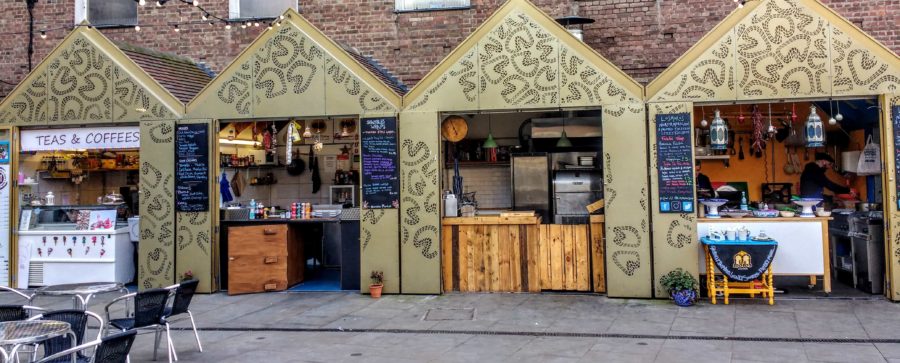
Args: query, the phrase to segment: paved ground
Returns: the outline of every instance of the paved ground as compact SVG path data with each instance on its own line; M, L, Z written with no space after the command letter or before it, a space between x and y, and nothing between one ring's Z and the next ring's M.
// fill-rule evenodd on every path
M592 295L544 294L448 294L440 296L386 296L378 300L354 293L273 293L236 296L221 294L197 296L191 307L201 328L204 353L197 352L190 330L173 332L181 362L454 362L459 361L572 362L756 362L869 362L900 361L900 305L878 299L862 300L778 299L773 307L759 301L736 300L729 306L702 303L692 308L679 308L666 301L613 299ZM132 362L150 361L152 354L152 335L140 335L132 354ZM53 307L69 307L68 301L41 300L35 304ZM92 303L92 310L102 312L103 296ZM0 303L15 302L8 294L1 295ZM181 329L190 326L184 322L175 325ZM164 347L159 356L165 360Z

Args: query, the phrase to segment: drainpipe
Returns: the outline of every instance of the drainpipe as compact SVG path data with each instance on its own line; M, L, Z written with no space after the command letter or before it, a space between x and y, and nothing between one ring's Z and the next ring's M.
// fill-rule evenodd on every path
M28 69L30 73L33 67L32 62L34 51L34 13L33 13L35 5L38 0L27 0L25 1L27 9L29 25L27 53Z

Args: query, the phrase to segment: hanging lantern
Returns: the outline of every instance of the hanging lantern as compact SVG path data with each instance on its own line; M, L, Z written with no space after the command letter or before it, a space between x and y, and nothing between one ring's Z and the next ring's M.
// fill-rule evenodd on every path
M563 127L563 130L561 134L561 136L556 145L557 148L565 148L572 147L572 143L571 142L567 136L565 128L566 128L566 123L564 118L563 123L564 123Z
M728 126L724 120L720 117L720 111L716 108L714 117L710 127L710 142L712 150L726 150L728 143L728 132L729 134Z
M488 149L493 149L498 147L498 146L492 135L492 121L490 115L489 116L489 133L487 138L483 144L483 148Z
M805 125L806 129L807 147L810 148L822 147L825 145L824 134L824 125L816 110L816 106L810 106L810 114Z

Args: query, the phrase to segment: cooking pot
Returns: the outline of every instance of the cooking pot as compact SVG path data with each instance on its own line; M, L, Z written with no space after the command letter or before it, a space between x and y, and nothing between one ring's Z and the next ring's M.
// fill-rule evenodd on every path
M881 209L881 205L878 203L859 203L857 206L858 211L864 212L875 211L876 211Z

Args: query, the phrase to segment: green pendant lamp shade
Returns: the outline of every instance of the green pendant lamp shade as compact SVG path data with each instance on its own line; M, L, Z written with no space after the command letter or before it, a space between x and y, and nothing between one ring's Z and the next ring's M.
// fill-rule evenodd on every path
M497 148L498 146L491 133L489 133L489 134L483 145L483 148Z
M567 136L565 131L564 129L555 147L562 148L572 147L572 143L571 142Z

